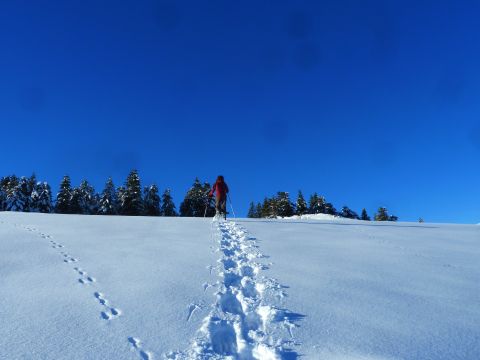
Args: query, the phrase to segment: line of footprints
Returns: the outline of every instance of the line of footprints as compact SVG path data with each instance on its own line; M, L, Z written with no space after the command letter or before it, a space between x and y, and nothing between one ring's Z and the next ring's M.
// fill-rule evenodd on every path
M119 317L122 313L120 309L112 306L103 293L96 291L93 295L102 308L100 315L101 319L109 321ZM65 247L61 244L52 240L52 236L41 232L37 229L32 227L20 225L26 230L35 233L44 239L48 239L52 248L58 250L59 250L65 264L76 263L80 260L72 256L63 250ZM128 341L133 351L136 351L142 360L153 360L153 355L151 352L143 350L141 341L139 339L132 337L128 337ZM96 279L88 274L86 271L77 266L72 269L80 276L78 283L85 285L92 285L96 283ZM19 227L18 223L13 226Z

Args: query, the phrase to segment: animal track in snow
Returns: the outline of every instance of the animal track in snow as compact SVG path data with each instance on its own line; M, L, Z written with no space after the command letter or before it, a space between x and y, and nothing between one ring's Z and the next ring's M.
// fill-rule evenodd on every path
M87 277L78 279L78 282L82 284L90 284L96 282L96 279L92 277L88 276Z
M103 294L99 292L95 292L94 295L97 300L98 300L101 305L106 306L108 305L108 301L105 299Z
M101 317L106 320L111 320L117 317L121 314L120 310L112 307L110 308L108 308L101 312Z
M64 255L64 257L67 259L64 259L64 262L67 263L78 262L78 259L72 257L68 255Z
M144 360L153 360L153 355L151 352L143 350L142 347L142 342L137 338L132 337L128 337L128 341L130 344L132 348L132 350L134 350L138 352L141 359Z
M52 245L51 247L55 249L59 248L63 248L64 246L60 244L55 242L55 241L50 240L50 242Z
M111 320L121 315L121 310L116 308L109 305L109 301L105 298L103 294L99 292L95 292L94 297L98 300L100 304L104 309L100 314L102 319L107 320Z

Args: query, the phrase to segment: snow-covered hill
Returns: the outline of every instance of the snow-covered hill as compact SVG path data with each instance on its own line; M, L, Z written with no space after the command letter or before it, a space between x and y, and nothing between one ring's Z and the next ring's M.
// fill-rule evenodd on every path
M480 228L475 225L452 225L296 219L282 220L240 220L214 224L210 219L123 217L0 213L0 359L294 359L300 356L307 359L480 359Z

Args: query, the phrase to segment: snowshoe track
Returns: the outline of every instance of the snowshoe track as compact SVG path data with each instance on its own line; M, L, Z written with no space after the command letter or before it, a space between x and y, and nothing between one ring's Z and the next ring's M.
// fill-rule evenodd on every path
M221 279L210 314L206 317L196 337L187 351L166 353L167 358L176 360L195 359L219 359L258 360L294 359L298 355L289 348L296 343L293 328L300 326L296 323L304 317L293 313L270 304L271 299L282 299L285 295L283 288L277 281L260 275L261 271L268 268L265 264L259 263L258 259L267 257L259 252L256 238L248 236L244 229L232 222L214 221L213 226L217 228L217 250L221 256L217 266L208 266L209 272L216 268ZM204 290L207 284L203 284Z

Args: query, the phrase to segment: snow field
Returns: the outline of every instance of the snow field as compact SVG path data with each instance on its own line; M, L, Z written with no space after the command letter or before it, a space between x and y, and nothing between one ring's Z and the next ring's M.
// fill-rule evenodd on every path
M255 359L382 360L480 360L480 261L480 227L473 225L363 222L343 219L239 219L234 222L213 222L209 219L58 215L14 213L0 213L0 359L115 360L202 359L251 360Z

